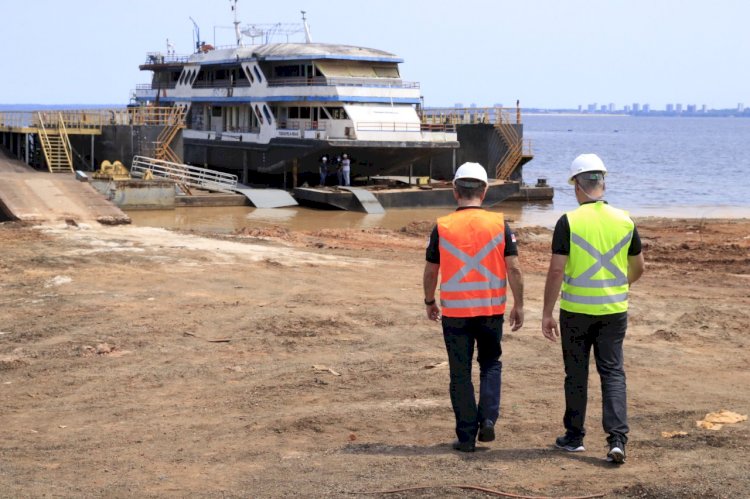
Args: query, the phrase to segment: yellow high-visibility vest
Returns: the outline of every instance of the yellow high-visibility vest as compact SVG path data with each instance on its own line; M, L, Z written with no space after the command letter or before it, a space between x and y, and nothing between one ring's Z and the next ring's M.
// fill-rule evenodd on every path
M570 312L592 315L604 315L625 312L628 308L628 249L633 236L634 224L627 212L614 208L600 201L582 205L567 214L570 227L570 250L564 271L560 308Z

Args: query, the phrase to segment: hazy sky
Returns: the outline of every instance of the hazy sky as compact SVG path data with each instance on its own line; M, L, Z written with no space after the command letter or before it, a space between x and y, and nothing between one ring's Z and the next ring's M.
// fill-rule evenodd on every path
M518 98L525 107L575 107L591 103L623 105L649 102L653 109L663 109L667 103L706 104L710 108L734 108L741 102L750 105L750 3L746 0L424 0L298 0L262 1L240 0L238 11L242 23L300 22L300 9L306 9L314 41L366 46L393 52L405 60L401 67L403 79L420 82L426 106L514 104ZM204 41L226 45L232 43L232 30L213 26L231 26L230 0L0 0L0 40L4 48L0 76L0 104L32 103L49 104L125 104L136 84L150 82L150 73L137 70L148 52L166 50L166 37L173 41L178 55L192 52L193 26L189 17L198 21Z

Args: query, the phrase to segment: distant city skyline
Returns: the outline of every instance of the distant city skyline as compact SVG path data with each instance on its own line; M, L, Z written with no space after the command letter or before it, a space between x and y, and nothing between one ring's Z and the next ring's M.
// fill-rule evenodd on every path
M300 23L300 10L306 10L314 41L376 48L391 52L404 59L400 74L406 81L419 81L426 106L450 106L453 102L513 103L519 98L523 107L576 109L578 105L620 103L617 107L648 102L652 109L666 109L667 104L706 105L708 109L729 109L750 100L750 65L743 63L750 48L747 26L750 15L750 1L722 0L710 3L700 0L565 0L514 1L466 0L462 2L382 0L372 4L345 0L311 0L263 3L239 0L238 11L242 27L254 23ZM0 79L0 104L126 104L135 85L149 81L150 73L138 70L149 52L168 51L167 40L178 54L190 54L195 44L194 18L203 40L216 45L232 44L230 1L180 0L105 2L98 0L37 0L33 2L4 2L0 33L5 50L3 57L4 78Z

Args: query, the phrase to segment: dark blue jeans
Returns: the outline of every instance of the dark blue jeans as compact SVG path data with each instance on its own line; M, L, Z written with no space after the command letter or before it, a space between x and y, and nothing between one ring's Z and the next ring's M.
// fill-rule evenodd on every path
M585 437L585 424L590 351L593 345L596 367L601 380L602 402L602 423L604 431L609 434L608 440L615 438L627 443L628 424L627 419L626 390L626 380L624 368L623 342L627 327L627 312L600 316L594 316L560 310L560 324L562 349L566 375L565 384L566 411L564 417L564 425L568 435Z
M498 419L500 400L502 363L500 359L502 352L501 346L503 315L464 318L442 317L442 324L450 371L450 395L456 421L456 434L459 440L463 442L475 440L480 422L490 419L493 423ZM479 403L477 406L471 374L475 342L478 350L477 359L480 369Z

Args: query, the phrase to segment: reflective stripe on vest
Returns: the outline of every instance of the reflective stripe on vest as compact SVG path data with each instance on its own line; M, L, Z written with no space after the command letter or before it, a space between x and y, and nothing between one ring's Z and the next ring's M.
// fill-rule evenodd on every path
M499 306L506 303L506 295L498 297L456 300L441 299L441 304L443 307L454 308L466 308Z
M585 204L568 214L571 248L569 258L566 264L561 297L561 308L567 311L592 315L603 315L627 311L628 305L627 248L632 240L634 224L626 212L610 207L604 203L599 202L592 204ZM594 260L589 264L589 257Z
M504 232L502 232L489 241L475 256L470 256L455 246L449 241L443 239L439 242L445 250L449 252L464 263L464 266L449 279L441 284L441 290L448 291L466 291L492 289L500 289L505 287L506 283L505 279L500 279L489 269L480 263L489 253L497 248L500 244L504 242ZM476 270L489 281L460 282L463 278L467 276L471 270Z
M441 274L440 301L445 317L468 317L504 314L506 298L506 275L504 255L505 243L505 223L501 214L488 212L480 209L458 211L438 220L438 225Z
M630 242L633 233L631 230L627 235L610 250L603 254L577 234L571 234L571 242L577 245L597 260L594 264L582 274L574 278L568 275L564 275L564 282L574 286L589 288L602 288L625 285L628 284L627 275L614 265L611 261L618 252L626 245ZM597 280L590 279L602 268L605 268L615 276L613 279Z

